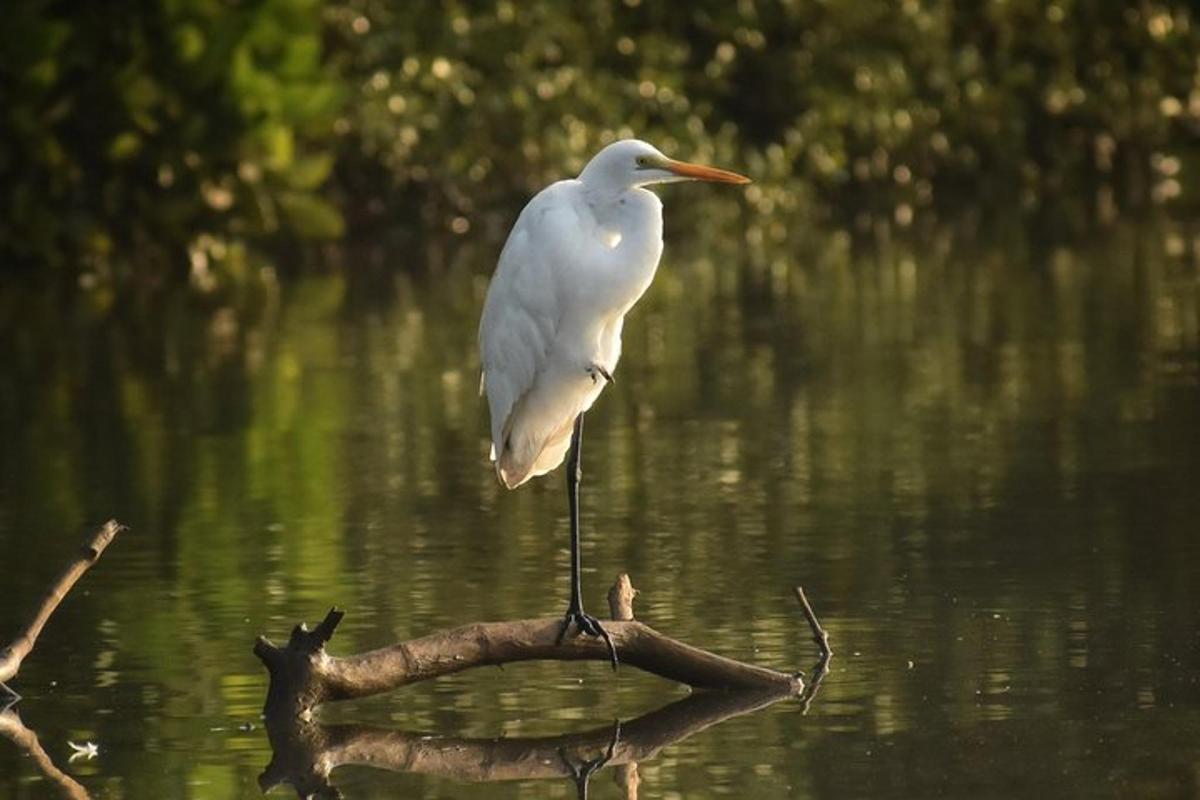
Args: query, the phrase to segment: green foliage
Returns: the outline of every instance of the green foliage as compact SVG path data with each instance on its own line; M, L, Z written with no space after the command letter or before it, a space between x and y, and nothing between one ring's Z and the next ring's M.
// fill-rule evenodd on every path
M124 285L186 275L204 293L227 288L235 272L212 252L197 274L197 241L219 242L226 253L303 238L352 240L408 254L411 260L385 259L403 269L431 262L460 236L492 247L526 197L546 182L575 172L600 145L620 136L641 135L680 157L724 163L750 173L757 182L745 194L746 227L763 231L828 213L889 218L902 225L963 200L1034 208L1066 202L1110 218L1121 206L1151 202L1197 205L1185 178L1200 167L1200 23L1183 0L1123 4L1097 0L1001 0L963 4L939 0L699 1L685 7L632 0L418 4L365 0L179 0L133 7L118 15L91 4L32 1L14 8L0 37L5 102L0 115L1 249L7 261Z
M89 275L88 282L159 282L171 272L186 274L186 252L203 236L232 240L269 235L336 237L342 231L339 213L315 193L330 169L329 131L344 94L323 64L321 8L317 0L267 0L249 5L213 0L176 0L123 8L119 14L100 4L21 3L12 9L1 34L4 55L0 68L7 98L0 116L0 189L7 212L0 220L0 245L8 259L32 268Z
M636 134L682 156L728 162L748 170L760 185L749 196L757 211L770 216L819 205L887 213L904 223L942 197L1038 204L1066 197L1089 206L1098 198L1110 205L1172 199L1181 193L1181 159L1196 159L1195 136L1200 127L1200 27L1185 3L1114 4L1100 0L1012 0L975 4L879 0L860 2L772 2L704 0L683 7L639 2L448 4L442 14L376 0L350 0L331 13L340 68L361 94L344 125L349 137L340 162L356 190L346 198L390 226L416 202L422 227L465 233L477 221L499 229L521 197L553 178L574 172L603 142Z

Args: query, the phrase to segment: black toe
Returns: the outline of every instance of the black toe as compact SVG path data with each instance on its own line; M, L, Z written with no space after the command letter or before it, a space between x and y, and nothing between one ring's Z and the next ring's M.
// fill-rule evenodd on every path
M603 639L608 649L613 670L617 670L619 662L614 642L608 632L597 618L584 612L571 609L565 614L555 643L560 645L573 622L581 633Z

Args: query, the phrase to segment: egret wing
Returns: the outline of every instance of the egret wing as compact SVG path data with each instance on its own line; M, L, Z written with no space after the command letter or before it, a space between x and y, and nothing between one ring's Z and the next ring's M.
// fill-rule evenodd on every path
M483 371L482 384L489 402L494 457L502 481L511 488L535 474L549 470L561 462L561 452L549 466L541 455L548 444L559 444L568 434L581 400L561 397L561 391L549 398L544 390L537 398L531 396L539 381L545 389L564 308L563 278L580 259L580 240L590 238L574 206L571 182L562 182L545 189L528 204L517 221L502 252L487 295L479 333ZM524 414L519 445L515 468L506 471L504 457L522 406L532 410L531 403L537 405L537 414Z

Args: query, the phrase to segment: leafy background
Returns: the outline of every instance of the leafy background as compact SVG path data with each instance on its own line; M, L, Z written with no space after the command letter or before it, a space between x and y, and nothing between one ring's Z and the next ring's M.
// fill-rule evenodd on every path
M262 282L335 262L337 269L415 271L444 264L465 243L495 245L524 198L548 181L576 172L592 152L616 137L638 135L681 157L731 164L756 178L743 211L765 236L827 220L907 226L953 215L963 206L1040 215L1052 212L1073 229L1111 221L1120 210L1164 204L1180 213L1194 212L1200 116L1200 26L1189 3L1013 0L1002 2L696 2L684 9L638 0L567 3L422 3L188 0L135 4L117 14L91 3L32 0L14 8L0 38L5 99L0 117L0 256L10 277L84 288L101 308L180 284L238 311L259 301ZM355 250L353 259L329 258L333 246Z

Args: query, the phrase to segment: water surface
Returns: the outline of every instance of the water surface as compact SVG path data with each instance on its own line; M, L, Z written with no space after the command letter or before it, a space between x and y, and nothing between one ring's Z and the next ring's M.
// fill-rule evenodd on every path
M638 615L672 635L738 658L787 669L808 669L815 655L789 587L803 583L832 636L838 656L809 712L788 701L695 734L640 766L643 797L1194 797L1200 790L1200 302L1194 233L1165 222L1124 223L1085 242L1057 244L1019 228L865 237L832 230L810 246L770 245L719 229L670 244L659 279L629 321L618 379L589 416L584 457L585 599L597 611L615 574L627 570L640 590ZM331 649L348 654L471 620L547 615L566 603L566 509L560 473L506 493L490 472L474 338L492 253L467 253L441 272L366 289L332 276L287 284L249 321L179 303L115 323L11 297L4 307L5 355L0 368L0 548L5 586L0 638L10 635L88 527L113 515L131 527L62 606L19 679L22 718L57 762L98 798L252 798L271 751L258 717L267 684L250 646L260 632L282 639L297 620L316 621L335 603L348 613ZM323 720L458 737L539 737L599 727L685 697L684 689L624 669L614 678L602 665L542 664L469 673L324 711ZM572 797L569 780L476 784L351 766L333 774L348 797ZM52 791L31 761L0 740L0 797L36 798ZM68 740L99 742L100 757L67 764ZM593 779L592 797L624 797L608 770Z

